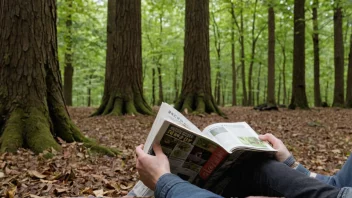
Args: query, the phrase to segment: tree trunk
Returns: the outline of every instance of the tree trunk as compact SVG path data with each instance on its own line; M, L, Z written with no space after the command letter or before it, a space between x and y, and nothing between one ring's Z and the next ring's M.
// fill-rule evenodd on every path
M199 0L186 0L185 35L185 41L184 66L183 73L182 90L179 98L175 106L175 108L185 113L195 111L194 113L199 114L206 112L209 113L215 112L221 115L224 115L217 107L213 98L211 90L210 68L209 47L209 0L197 1Z
M162 66L160 61L161 61L163 54L160 50L159 55L157 61L158 80L159 88L159 96L158 105L162 105L160 104L164 101L163 86L162 79L162 75L161 66ZM159 17L160 32L159 33L159 45L161 45L161 41L163 30L163 25L162 21L164 13L163 14L163 10Z
M319 37L318 18L318 13L317 9L319 5L319 4L318 0L314 0L313 5L313 36L314 56L314 102L316 107L320 107L321 106L321 102L320 83L320 67L319 50L320 52L319 45Z
M74 69L72 65L72 46L73 42L72 37L72 11L73 13L72 4L72 0L66 0L66 2L68 6L68 11L67 9L68 15L67 14L66 24L67 32L65 32L65 40L66 44L65 57L64 78L64 96L66 103L66 105L71 106L72 106L72 95L73 79L73 75Z
M221 97L221 74L221 37L218 26L215 19L214 13L212 12L213 25L214 40L214 44L217 56L216 73L215 86L214 90L214 94L215 100L217 105L220 105Z
M174 77L174 86L175 92L174 103L176 102L178 97L179 97L179 89L178 74L179 76L178 71L178 67L177 56L174 55L174 64L175 68L174 72L175 70Z
M89 75L88 83L87 96L88 94L87 105L89 108L91 105L91 97L92 99L91 94L91 81L93 77L93 75Z
M241 23L240 31L240 35L241 53L241 61L242 69L241 67L242 79L243 101L243 105L246 106L248 105L247 95L246 84L245 66L245 53L244 36L244 30L243 7L243 0L241 0L241 4L240 19L240 25Z
M10 1L0 1L0 49L0 131L2 131L0 139L0 152L14 152L21 147L28 148L37 153L39 153L46 149L53 148L60 151L60 146L54 139L58 137L68 142L78 141L83 142L94 149L100 149L108 154L115 155L111 150L95 145L81 133L71 120L65 106L58 60L57 47L56 14L56 5L55 0L39 0L30 2L21 0L14 0Z
M261 31L259 33L257 37L255 37L256 18L257 6L258 0L255 0L254 10L253 14L252 29L251 31L252 35L252 43L251 60L249 68L248 79L248 105L252 106L254 102L254 96L253 91L252 84L253 78L252 80L253 73L253 69L254 61L256 50L256 43Z
M268 59L268 86L267 101L268 105L276 105L275 98L275 15L273 5L270 5L268 9Z
M305 0L295 0L294 3L294 50L293 71L292 92L290 108L293 109L297 106L303 109L309 109L306 94L305 71Z
M108 48L112 46L112 49L108 49L107 57L111 57L106 66L110 71L108 77L108 83L105 87L104 95L102 103L94 115L126 115L124 114L134 115L139 113L151 115L152 111L143 96L142 77L141 37L141 0L123 0L119 1L109 0L109 12L108 15L115 15L107 18L114 21L108 21L109 26L116 26L111 28L111 35L108 34L108 41L110 36L112 37L110 41L112 44L108 44Z
M232 67L232 106L236 106L237 104L237 74L236 70L235 53L235 35L234 31L235 19L232 19L231 32L231 49ZM234 9L234 4L235 3L231 2L231 13L233 17L235 16Z
M155 75L156 71L155 73L155 68L152 68L152 105L155 105L156 103L156 96L155 92L156 93L155 89L156 85L155 80Z
M344 105L348 108L352 108L352 34L351 32L350 41L350 48L349 57L348 70L347 83L347 87L346 94L347 92L346 99L346 105Z
M335 74L335 78L334 97L333 106L336 107L340 107L344 106L344 49L343 40L342 19L342 9L339 4L334 9L334 56Z
M257 105L261 104L260 103L260 99L259 101L260 95L260 80L261 72L262 64L260 61L259 65L259 69L257 79L257 91L258 89L257 96L257 100L256 98L257 102Z

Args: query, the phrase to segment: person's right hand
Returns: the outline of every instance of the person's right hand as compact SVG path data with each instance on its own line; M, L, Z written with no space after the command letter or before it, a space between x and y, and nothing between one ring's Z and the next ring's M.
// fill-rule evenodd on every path
M136 149L137 159L136 167L140 176L140 180L149 188L152 190L155 190L156 184L160 177L165 174L170 172L170 167L169 162L167 157L163 152L161 146L158 144L154 144L153 147L154 153L155 151L155 156L153 156L148 154L143 151L143 145L139 145Z
M259 139L260 139L263 141L268 141L271 145L272 143L273 148L277 150L278 151L275 156L277 161L281 162L285 161L291 154L281 140L277 138L273 135L270 133L268 133L264 135L259 135Z

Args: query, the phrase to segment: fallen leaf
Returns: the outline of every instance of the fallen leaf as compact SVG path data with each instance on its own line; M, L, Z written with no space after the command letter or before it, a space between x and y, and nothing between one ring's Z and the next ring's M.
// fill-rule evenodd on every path
M104 192L103 189L98 190L94 191L93 190L94 195L98 197L100 197L104 196Z
M29 175L32 177L38 178L39 179L43 179L47 177L47 176L40 173L35 170L28 170Z

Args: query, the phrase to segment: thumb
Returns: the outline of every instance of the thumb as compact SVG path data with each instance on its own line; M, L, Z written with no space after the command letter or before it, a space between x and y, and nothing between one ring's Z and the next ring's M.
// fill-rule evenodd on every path
M160 155L164 155L164 154L160 145L161 144L155 143L153 145L153 149L156 156Z

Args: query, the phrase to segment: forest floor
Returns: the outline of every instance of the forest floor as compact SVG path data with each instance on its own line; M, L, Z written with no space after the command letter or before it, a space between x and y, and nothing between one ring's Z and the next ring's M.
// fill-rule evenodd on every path
M0 156L0 196L19 197L38 197L69 196L73 197L80 196L100 196L119 197L125 195L133 186L138 179L135 167L135 147L145 141L154 120L154 116L131 116L115 117L109 116L89 117L95 108L69 108L71 117L85 135L95 139L103 145L117 148L122 151L122 155L115 157L110 157L92 154L80 144L67 144L62 141L63 151L50 159L46 159L44 154L35 155L29 151L21 150L15 155L6 153ZM204 117L194 116L186 116L201 129L210 124L218 122L229 122L246 121L259 133L263 134L268 132L272 133L284 141L297 160L313 171L325 174L332 174L339 169L352 149L352 110L332 108L314 108L310 110L294 110L280 109L279 111L261 112L256 111L249 107L227 107L222 109L227 115L229 120L216 115L208 115Z

